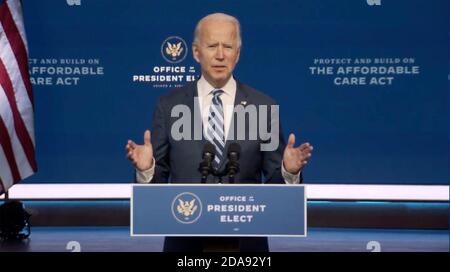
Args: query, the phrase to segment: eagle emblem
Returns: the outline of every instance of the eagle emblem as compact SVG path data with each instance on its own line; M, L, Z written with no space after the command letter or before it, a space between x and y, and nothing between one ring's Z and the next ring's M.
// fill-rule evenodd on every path
M173 44L169 42L167 42L167 45L165 49L166 53L167 54L173 58L175 61L176 57L179 57L183 51L183 50L182 46L181 48L182 42L176 43L178 44Z
M178 199L179 203L177 207L177 211L187 217L193 215L197 209L197 205L195 205L195 200L196 200L195 198L190 201L184 201L180 199Z

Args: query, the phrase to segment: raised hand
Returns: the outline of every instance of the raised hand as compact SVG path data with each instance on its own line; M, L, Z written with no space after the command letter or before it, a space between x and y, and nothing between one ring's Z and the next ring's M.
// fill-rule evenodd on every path
M311 153L314 147L308 143L303 143L298 147L294 147L295 143L295 135L291 133L289 136L287 145L284 151L283 158L283 163L286 171L292 174L298 174L304 167L308 161L311 157Z
M143 171L150 169L152 165L153 159L153 150L151 142L151 134L149 130L146 130L144 134L144 145L138 145L134 142L132 140L128 140L125 148L127 157L133 164L138 170Z

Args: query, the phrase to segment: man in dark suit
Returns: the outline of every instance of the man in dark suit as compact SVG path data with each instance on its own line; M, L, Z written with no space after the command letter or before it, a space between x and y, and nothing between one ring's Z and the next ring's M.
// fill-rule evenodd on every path
M138 145L129 139L126 146L127 156L136 168L137 181L141 183L155 182L160 183L198 183L201 179L201 173L197 170L202 157L203 146L208 142L214 145L216 155L213 163L214 169L223 170L227 162L226 151L231 142L237 142L241 146L240 171L235 178L235 183L298 183L302 181L301 171L311 156L312 146L307 142L295 148L295 136L291 133L286 146L276 116L272 115L270 108L276 105L273 99L234 79L233 70L239 59L241 45L240 24L236 18L222 13L215 13L207 16L200 20L195 30L195 38L192 46L194 58L201 65L202 77L197 81L172 91L159 99L153 118L152 138L148 129L144 134L144 145ZM215 238L169 237L165 240L164 251L202 251L211 244L233 245L242 251L269 251L267 238ZM257 120L247 119L240 123L235 110L240 106L241 110L252 106L256 110L266 106L269 110L257 113ZM180 119L177 113L187 109L183 117L192 122L192 126L179 126ZM253 124L264 118L270 138ZM210 176L207 183L218 183L218 179Z

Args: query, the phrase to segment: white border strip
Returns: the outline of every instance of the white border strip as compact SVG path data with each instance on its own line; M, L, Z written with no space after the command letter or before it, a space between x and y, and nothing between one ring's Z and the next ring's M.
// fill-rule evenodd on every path
M311 184L306 186L308 187L308 199L351 200L386 200L409 201L449 201L449 186L433 185L343 185L339 184L321 185Z
M415 201L449 201L449 186L433 185L353 185L344 184L340 185L334 184L304 184L307 188L307 198L310 200L318 199L323 200L378 200ZM88 199L130 199L132 192L132 184L101 184L90 183L86 184L17 184L10 188L8 196L12 199ZM0 199L5 198L1 194Z

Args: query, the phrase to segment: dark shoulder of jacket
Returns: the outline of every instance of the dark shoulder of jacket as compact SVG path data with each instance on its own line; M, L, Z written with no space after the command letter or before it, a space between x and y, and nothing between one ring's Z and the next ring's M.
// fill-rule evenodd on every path
M194 92L196 87L197 81L192 82L188 83L187 84L181 87L175 88L170 90L166 93L162 95L158 98L158 103L162 103L165 104L173 102L177 103L176 102L181 100L187 95L189 95Z
M256 100L258 100L261 104L272 105L277 105L277 103L273 98L261 91L257 90L254 88L241 82L236 80L237 82L238 90L239 92L239 89L244 91L248 93L247 94Z

